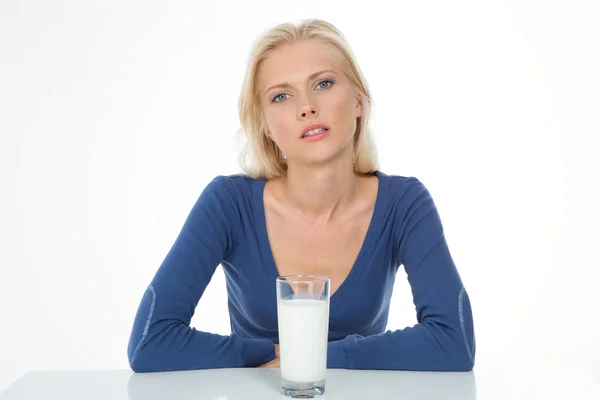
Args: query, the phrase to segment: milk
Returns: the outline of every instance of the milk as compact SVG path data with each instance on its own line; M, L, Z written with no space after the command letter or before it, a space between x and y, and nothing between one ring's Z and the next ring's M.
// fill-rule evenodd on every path
M325 380L327 357L329 310L328 301L316 299L293 299L291 300L280 300L278 310L278 318L281 377L289 381L296 382L316 382Z

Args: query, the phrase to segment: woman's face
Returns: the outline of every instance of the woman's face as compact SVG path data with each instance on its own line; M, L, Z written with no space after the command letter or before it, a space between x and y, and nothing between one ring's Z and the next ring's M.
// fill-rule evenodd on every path
M306 40L287 44L275 49L264 61L260 70L259 87L264 116L267 127L267 134L286 155L288 164L322 164L337 158L353 156L353 138L356 128L356 119L361 116L362 106L349 82L338 67L328 47L315 41ZM303 137L304 128L317 123L321 124L328 128L324 133Z

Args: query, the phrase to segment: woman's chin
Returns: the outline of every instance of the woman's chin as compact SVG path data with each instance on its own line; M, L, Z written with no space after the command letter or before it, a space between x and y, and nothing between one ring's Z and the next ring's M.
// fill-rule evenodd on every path
M327 152L318 153L316 152L309 155L305 155L297 158L297 162L290 163L292 167L296 165L306 167L321 167L330 165L341 164L339 163L345 164L352 165L352 155L347 156L342 153L344 152L334 152L331 151Z

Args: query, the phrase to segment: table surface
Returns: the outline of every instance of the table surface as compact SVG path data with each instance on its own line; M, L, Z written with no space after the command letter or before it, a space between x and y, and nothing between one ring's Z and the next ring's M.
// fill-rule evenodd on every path
M493 399L546 399L551 398L600 400L600 383L582 370L575 368L510 368L476 369L470 372L371 371L331 369L327 371L326 392L320 399L363 399L367 400L388 399L482 400ZM74 371L34 371L26 374L0 394L0 400L56 399L67 400L83 399L90 400L145 400L164 399L187 400L290 399L279 393L280 369L238 368L137 374L127 370Z

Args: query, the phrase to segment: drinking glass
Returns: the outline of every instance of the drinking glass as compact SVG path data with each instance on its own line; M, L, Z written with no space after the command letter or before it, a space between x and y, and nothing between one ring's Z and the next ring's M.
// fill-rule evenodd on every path
M326 373L329 320L330 288L330 280L327 276L313 275L287 275L276 278L281 381L281 392L286 396L306 398L317 397L324 394Z

